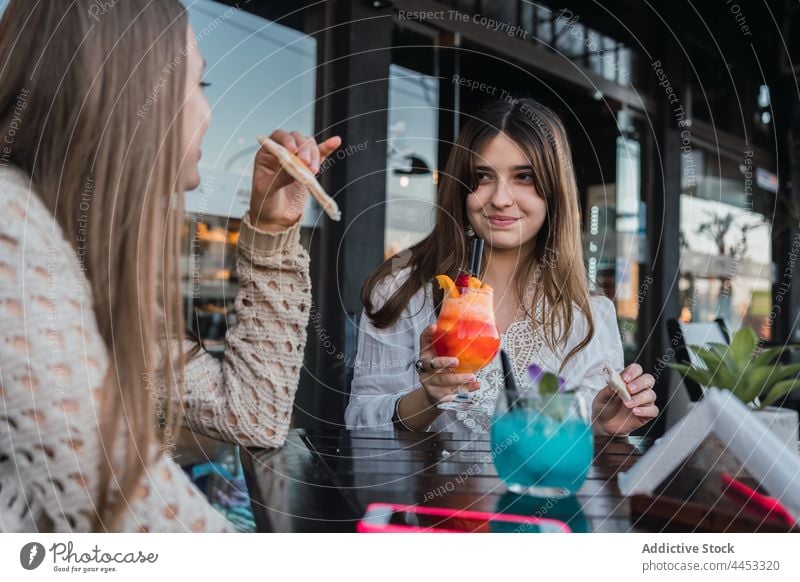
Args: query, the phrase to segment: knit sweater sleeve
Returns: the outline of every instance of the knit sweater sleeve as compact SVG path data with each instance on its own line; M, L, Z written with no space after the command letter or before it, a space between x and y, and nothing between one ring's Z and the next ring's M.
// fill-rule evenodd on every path
M215 438L248 446L277 447L282 445L289 429L294 398L302 366L310 307L309 256L299 243L299 224L277 234L265 233L254 228L245 214L239 237L237 266L240 290L235 300L237 324L227 331L224 358L222 363L208 353L202 353L187 362L182 400L186 424L191 429Z
M65 240L53 217L31 189L28 177L16 172L0 175L0 341L0 531L88 531L96 504L101 461L106 452L98 432L103 378L111 362L95 320L91 292L76 250ZM242 287L236 299L238 324L228 332L225 360L221 363L205 353L187 363L183 401L186 421L191 428L222 439L258 446L279 446L285 438L302 361L310 299L307 253L299 246L299 226L274 235L255 230L245 218L240 235L237 266ZM128 503L118 531L233 531L233 526L208 503L172 458L165 454L149 465ZM141 451L143 458L155 458L156 445L149 451ZM119 431L127 430L123 420Z
M95 320L91 294L76 251L66 242L53 218L22 177L0 176L0 318L0 531L37 531L80 532L89 530L96 505L101 462L106 454L118 456L116 451L107 451L100 440L99 429L103 381L110 359ZM163 455L149 465L130 499L126 499L127 509L117 529L121 531L233 531L233 526L208 503L173 460ZM154 443L149 451L141 450L142 457L154 458L158 446ZM120 423L120 433L128 429L124 418Z

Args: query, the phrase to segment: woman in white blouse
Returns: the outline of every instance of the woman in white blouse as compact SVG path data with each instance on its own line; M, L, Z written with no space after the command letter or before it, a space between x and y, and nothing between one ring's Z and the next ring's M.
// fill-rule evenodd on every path
M403 255L388 259L366 282L361 296L365 307L360 325L357 356L346 421L349 428L358 428L485 432L490 426L495 400L503 384L499 357L477 374L455 374L456 358L436 357L430 345L443 293L431 281L436 274L447 274L454 278L466 267L468 229L486 241L481 279L494 289L495 313L503 348L509 354L518 383L532 362L562 375L577 394L581 412L597 434L625 434L645 424L658 414L653 387L655 380L636 363L624 368L623 355L613 302L604 297L590 297L583 259L577 191L568 140L562 123L553 111L530 99L494 102L468 121L455 144L439 184L439 204L434 232ZM634 399L625 404L606 383L603 369L606 364L621 372ZM441 411L436 404L453 399L460 386L468 388L478 406L468 411Z

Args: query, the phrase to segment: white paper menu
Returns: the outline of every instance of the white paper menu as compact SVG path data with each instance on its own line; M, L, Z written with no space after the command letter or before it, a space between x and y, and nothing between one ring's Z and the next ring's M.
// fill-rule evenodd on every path
M618 484L623 495L651 494L702 442L711 433L716 435L753 478L757 480L769 494L777 499L797 518L800 514L800 457L795 450L789 449L730 392L711 388L686 416L669 430L649 449L631 469L619 475Z

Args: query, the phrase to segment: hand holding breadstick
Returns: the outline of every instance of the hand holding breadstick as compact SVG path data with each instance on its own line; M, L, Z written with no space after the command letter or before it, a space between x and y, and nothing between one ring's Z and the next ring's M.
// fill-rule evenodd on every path
M609 365L604 365L604 371L606 378L607 386L611 386L617 393L624 403L630 401L632 398L628 390L625 382L618 372Z
M250 210L250 220L256 227L269 231L277 231L293 225L301 218L309 191L314 195L328 214L335 219L341 218L337 205L324 191L314 177L325 158L341 145L341 140L337 135L319 144L312 138L299 133L276 130L267 138L259 138L260 146L255 158Z
M605 377L606 386L597 392L592 403L592 420L606 435L625 435L649 422L658 415L659 409L655 402L656 394L654 390L655 378L650 374L644 373L640 364L633 363L619 373L609 365L602 366L602 372Z

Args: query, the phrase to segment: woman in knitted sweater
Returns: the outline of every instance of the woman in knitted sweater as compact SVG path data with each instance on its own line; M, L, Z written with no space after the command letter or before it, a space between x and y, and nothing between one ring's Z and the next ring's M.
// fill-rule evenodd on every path
M125 0L99 15L89 0L38 2L11 0L0 24L0 298L0 531L230 531L234 528L208 504L168 454L181 425L215 438L248 445L277 448L285 439L302 361L310 303L308 257L299 244L299 222L307 195L263 148L256 154L250 208L242 222L236 261L241 289L236 297L237 325L228 331L224 361L220 363L184 338L178 264L184 191L198 186L197 162L210 111L202 90L204 65L184 9L177 0ZM341 142L334 137L319 145L311 138L278 130L271 135L314 170Z

